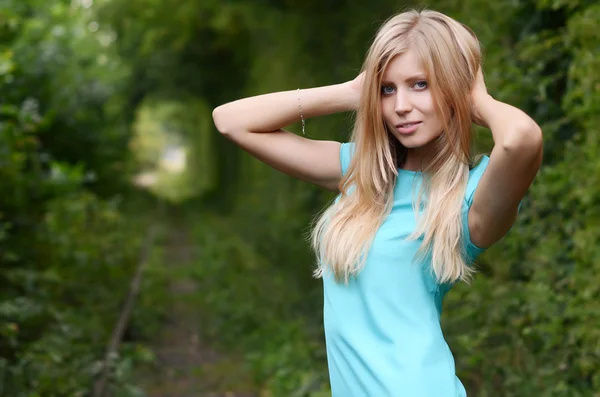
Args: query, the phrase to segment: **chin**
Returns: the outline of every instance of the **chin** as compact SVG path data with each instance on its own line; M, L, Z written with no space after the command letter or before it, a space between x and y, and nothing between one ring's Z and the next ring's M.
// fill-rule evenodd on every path
M403 146L408 149L415 149L424 147L428 145L432 140L414 139L410 139L412 138L416 138L418 137L413 137L409 138L403 137L405 139L398 139L398 140L402 145Z

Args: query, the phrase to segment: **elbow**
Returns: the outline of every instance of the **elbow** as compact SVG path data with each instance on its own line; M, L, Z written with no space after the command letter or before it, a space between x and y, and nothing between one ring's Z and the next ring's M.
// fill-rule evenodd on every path
M520 126L514 129L512 134L508 135L503 144L503 148L506 153L508 153L520 156L530 156L534 159L538 158L543 148L543 137L542 130L532 119L531 121Z
M213 122L216 128L221 134L226 135L230 133L230 128L226 122L227 117L225 113L222 105L215 108L212 113Z

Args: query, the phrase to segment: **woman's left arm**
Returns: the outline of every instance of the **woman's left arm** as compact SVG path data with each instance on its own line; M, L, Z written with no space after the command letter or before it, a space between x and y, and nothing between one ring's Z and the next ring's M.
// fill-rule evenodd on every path
M543 149L542 131L535 121L522 111L512 106L493 99L487 92L482 72L480 69L472 94L475 123L491 129L494 143L489 162L475 192L468 216L468 226L472 243L481 248L489 247L504 236L514 223L520 202L531 184L541 165Z

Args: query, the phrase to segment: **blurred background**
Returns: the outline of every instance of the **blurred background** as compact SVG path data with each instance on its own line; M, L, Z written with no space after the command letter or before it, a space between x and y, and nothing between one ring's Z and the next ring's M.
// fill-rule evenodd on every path
M244 96L341 82L354 78L376 29L389 16L408 7L426 6L446 13L473 28L484 45L487 86L494 96L526 110L545 132L545 161L510 234L478 260L480 271L471 285L459 285L445 298L443 324L461 378L471 396L552 397L600 397L600 47L600 4L599 0L430 0L427 4L379 0L0 0L0 397L108 396L329 397L322 320L322 283L310 277L315 262L306 239L312 219L334 195L275 172L232 145L215 130L211 116L213 107ZM349 114L307 120L308 137L347 141L353 120ZM477 149L484 153L492 147L490 132L477 130Z

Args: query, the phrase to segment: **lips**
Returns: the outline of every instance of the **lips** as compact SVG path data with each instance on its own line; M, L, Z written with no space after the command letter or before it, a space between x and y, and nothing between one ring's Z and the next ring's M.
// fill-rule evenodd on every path
M400 123L396 124L396 130L402 134L409 134L415 132L419 127L422 123L423 122L417 121L415 122L408 122Z

